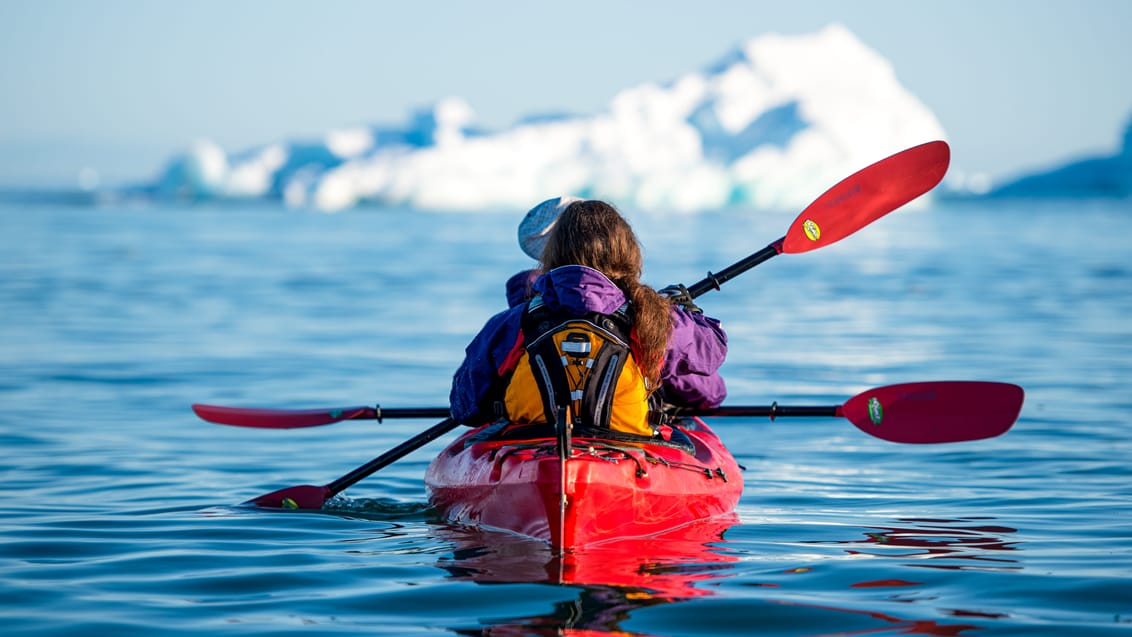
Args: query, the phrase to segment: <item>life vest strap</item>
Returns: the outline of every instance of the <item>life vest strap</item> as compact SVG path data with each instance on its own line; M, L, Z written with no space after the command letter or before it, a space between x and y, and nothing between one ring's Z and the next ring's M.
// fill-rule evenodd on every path
M537 295L529 304L521 320L528 359L542 399L546 422L556 422L558 409L569 407L575 425L609 428L615 388L626 363L631 360L630 336L631 322L628 302L611 315L590 313L580 317L550 310Z

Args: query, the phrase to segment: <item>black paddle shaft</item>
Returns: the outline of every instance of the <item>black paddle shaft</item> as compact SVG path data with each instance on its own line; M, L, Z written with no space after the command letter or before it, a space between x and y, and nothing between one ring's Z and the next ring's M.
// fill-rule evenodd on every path
M421 448L430 442L460 426L455 420L448 418L392 448L374 459L332 482L327 485L330 495L335 495L386 466Z
M709 272L707 277L687 288L690 296L695 298L710 290L718 290L721 284L735 277L781 253L785 236L755 253L726 268L718 273Z
M706 409L697 409L693 412L695 416L708 417L714 416L721 417L735 416L758 417L768 417L772 420L778 417L840 417L841 406L780 406L775 403L769 406L724 406Z

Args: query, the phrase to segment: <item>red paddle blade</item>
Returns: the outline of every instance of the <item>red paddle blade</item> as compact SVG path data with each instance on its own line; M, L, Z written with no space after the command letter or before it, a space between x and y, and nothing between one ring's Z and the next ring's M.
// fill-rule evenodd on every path
M942 179L949 167L950 149L945 141L933 141L900 152L860 170L832 187L812 203L795 219L784 240L781 252L800 253L831 245L934 188Z
M248 427L281 429L320 426L350 419L374 417L374 408L363 406L324 409L292 410L231 407L201 404L193 404L192 409L203 420L219 424Z
M1024 390L1017 385L995 382L965 381L940 381L899 384L870 389L849 399L841 408L842 414L862 431L885 440L902 443L941 443L967 441L994 437L1007 432L1018 418L1024 398Z
M331 496L329 487L325 486L302 485L286 488L255 498L244 503L246 505L254 505L259 507L289 509L303 509L314 510L321 509L323 505Z

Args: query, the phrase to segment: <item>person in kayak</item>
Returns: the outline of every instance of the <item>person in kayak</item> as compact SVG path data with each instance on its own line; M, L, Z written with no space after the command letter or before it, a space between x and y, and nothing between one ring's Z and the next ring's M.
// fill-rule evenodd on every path
M454 376L450 400L452 419L470 426L502 419L527 423L547 422L557 405L549 404L547 375L533 370L536 360L557 363L556 357L539 355L535 344L553 340L559 350L581 347L569 341L580 335L588 338L584 350L611 348L613 364L604 384L575 378L570 394L601 394L597 403L585 402L590 413L607 406L604 413L574 414L595 425L633 434L652 436L659 402L695 408L717 407L726 396L726 386L718 371L726 356L727 338L718 320L703 315L682 286L671 286L660 293L640 281L642 262L640 247L632 227L613 206L603 201L570 201L552 225L540 250L540 273L530 287L534 297L492 317L467 346L465 359ZM621 345L628 356L617 356ZM563 361L575 354L569 352L561 357ZM610 361L598 359L599 368Z

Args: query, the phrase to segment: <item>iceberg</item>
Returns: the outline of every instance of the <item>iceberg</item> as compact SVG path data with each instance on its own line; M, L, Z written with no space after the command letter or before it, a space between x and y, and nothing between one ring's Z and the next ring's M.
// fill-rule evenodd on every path
M500 131L477 129L474 110L460 97L448 97L411 115L401 126L363 126L329 132L319 140L277 142L233 154L205 140L172 159L157 180L134 191L158 199L206 200L275 199L288 206L333 211L368 203L445 210L521 210L554 195L607 199L620 206L651 210L693 211L739 205L761 208L802 207L846 175L904 148L946 137L935 115L899 83L890 63L841 26L835 25L801 36L764 35L745 41L717 62L664 83L648 82L618 92L605 110L591 115L531 115Z
M1132 197L1132 119L1124 130L1121 146L1115 154L1077 159L1048 170L1028 174L1014 179L987 192L986 197L1000 198L1062 197L1067 198L1085 197L1122 198Z

